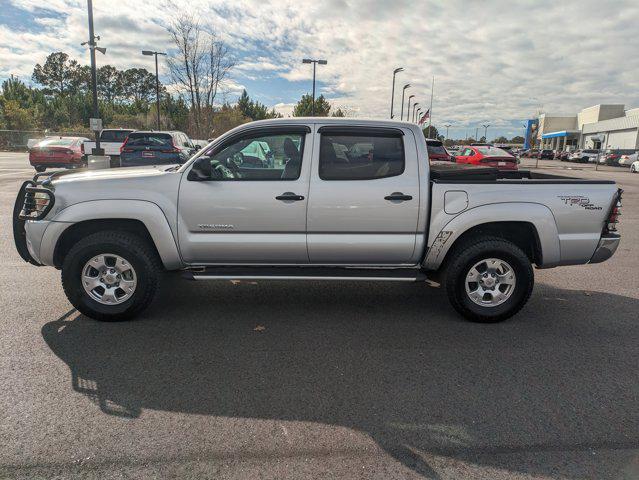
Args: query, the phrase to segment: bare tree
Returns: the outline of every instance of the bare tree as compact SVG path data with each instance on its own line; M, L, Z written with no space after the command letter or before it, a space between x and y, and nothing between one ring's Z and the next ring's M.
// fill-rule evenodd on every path
M209 132L214 103L223 83L235 64L226 45L218 38L215 32L202 27L192 14L186 13L179 16L168 28L175 47L176 52L168 57L168 63L174 83L178 86L182 94L189 100L197 134L206 136Z

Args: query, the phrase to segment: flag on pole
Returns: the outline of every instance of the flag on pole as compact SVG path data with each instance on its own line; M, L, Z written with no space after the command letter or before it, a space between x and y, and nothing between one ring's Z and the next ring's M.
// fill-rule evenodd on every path
M430 109L428 109L422 116L419 121L419 125L422 125L430 116Z

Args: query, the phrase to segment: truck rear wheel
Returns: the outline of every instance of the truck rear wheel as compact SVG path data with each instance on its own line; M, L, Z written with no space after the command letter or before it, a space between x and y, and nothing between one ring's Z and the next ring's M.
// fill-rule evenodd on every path
M98 232L84 238L74 245L65 257L62 267L62 283L66 296L76 309L87 316L100 321L118 321L130 319L147 307L155 296L158 289L163 268L156 253L143 238L127 232Z
M445 283L448 296L451 303L458 312L470 321L485 323L499 322L516 314L525 304L531 295L534 283L534 274L530 260L520 248L511 242L500 238L484 236L464 242L456 247L450 256L450 262L447 267Z

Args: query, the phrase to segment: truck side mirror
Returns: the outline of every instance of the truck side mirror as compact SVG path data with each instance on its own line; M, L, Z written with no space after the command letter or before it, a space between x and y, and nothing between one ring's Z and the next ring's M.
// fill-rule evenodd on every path
M192 181L206 181L211 179L212 177L211 159L207 156L203 156L196 159L192 167L187 176L187 180Z

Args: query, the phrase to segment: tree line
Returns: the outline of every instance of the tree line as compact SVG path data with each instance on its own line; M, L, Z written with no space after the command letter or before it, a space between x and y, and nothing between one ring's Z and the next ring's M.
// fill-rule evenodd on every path
M172 92L168 92L166 85L160 84L161 128L183 130L193 138L210 138L249 121L280 117L276 111L252 99L244 89L236 104L227 102L225 86L236 63L225 43L208 26L201 24L193 14L183 13L166 27L172 43L167 61ZM90 66L82 64L63 51L49 54L43 64L35 64L31 78L33 84L29 85L13 75L2 83L0 94L0 129L19 130L48 130L58 132L88 133L89 119L92 115L91 77ZM156 128L155 111L155 75L144 68L119 69L109 64L97 68L97 85L100 115L105 127ZM314 116L345 116L346 112L340 108L332 109L330 104L321 94L315 101ZM310 116L314 108L311 95L303 95L293 109L293 116Z

